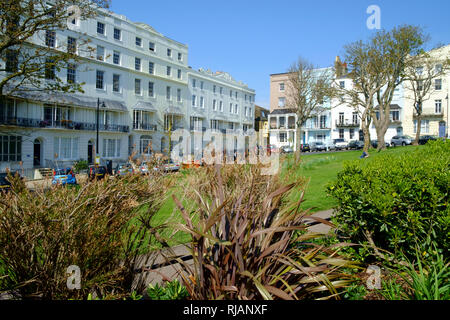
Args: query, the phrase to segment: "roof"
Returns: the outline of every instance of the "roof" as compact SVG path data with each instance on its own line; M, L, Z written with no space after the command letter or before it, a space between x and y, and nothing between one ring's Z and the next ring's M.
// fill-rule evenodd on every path
M153 111L156 112L157 110L153 105L153 104L149 102L139 101L134 105L132 109L137 110L149 111Z
M73 106L77 106L89 108L97 108L98 99L80 95L68 93L52 92L51 94L44 91L15 91L10 95L15 97L38 102L62 105ZM107 99L101 99L100 101L104 104L105 109L125 112L129 110L124 103L120 101Z
M390 106L390 110L399 110L402 108L397 104L391 104ZM379 105L378 105L373 109L377 110L379 109Z
M291 108L292 109L276 109L269 113L272 115L281 114L285 114L296 113L296 110Z

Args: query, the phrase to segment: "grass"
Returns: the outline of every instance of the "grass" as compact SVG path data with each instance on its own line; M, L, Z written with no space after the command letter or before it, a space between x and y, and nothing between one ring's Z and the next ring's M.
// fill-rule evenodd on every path
M302 154L302 161L300 166L296 171L295 175L286 176L285 173L288 167L293 165L293 155L283 156L281 160L281 176L287 182L297 181L303 177L306 178L306 189L304 201L300 208L305 209L312 208L310 212L316 212L331 209L336 204L335 200L326 194L326 185L331 181L337 178L338 172L343 169L344 163L352 160L369 162L381 155L387 153L394 153L409 152L421 146L409 146L403 147L390 148L382 152L370 151L370 158L360 159L361 151L350 151L321 154L308 153ZM167 198L166 202L155 216L154 221L155 225L159 225L175 218L178 222L180 215L170 193ZM197 169L190 169L186 170L182 170L177 174L178 184L172 192L179 198L182 198L184 184L187 176ZM179 232L173 235L169 230L162 235L169 240L168 243L172 245L188 242L191 236ZM294 193L291 197L298 199L299 195Z
M344 163L352 160L369 162L381 155L388 153L392 154L411 151L421 146L408 146L402 147L390 148L382 152L370 151L370 158L361 159L359 158L362 153L360 150L320 154L308 153L302 154L302 161L300 166L296 171L296 176L283 177L289 181L303 177L307 179L306 191L304 201L302 205L302 209L312 208L311 211L316 212L331 209L335 206L336 202L333 198L327 195L326 190L326 185L337 178L338 172L343 169ZM288 167L293 165L293 155L288 155L283 162L282 169L284 172Z

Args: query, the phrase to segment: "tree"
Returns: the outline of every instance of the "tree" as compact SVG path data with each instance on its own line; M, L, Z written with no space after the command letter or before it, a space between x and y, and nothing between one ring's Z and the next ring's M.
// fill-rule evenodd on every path
M364 109L363 113L368 114L374 123L377 134L378 144L378 150L385 149L385 143L384 137L390 123L390 108L394 95L395 90L405 79L405 71L408 65L411 61L410 56L416 55L420 52L427 38L419 27L406 25L394 28L390 31L381 30L376 32L367 42L359 41L345 47L346 59L350 67L350 75L353 80L355 91L353 95L354 99L359 102ZM374 105L376 102L378 105L375 110ZM362 130L368 130L366 127Z
M373 51L370 43L366 43L359 41L345 46L345 60L349 69L348 77L353 80L351 88L338 88L339 96L356 110L361 121L361 126L364 136L364 146L363 150L367 153L370 146L370 136L369 127L371 123L371 115L374 105L375 94L385 85L381 76L376 70L375 67L377 63L378 56L372 54Z
M414 111L416 119L416 136L413 145L418 145L421 131L421 125L423 113L423 103L429 99L431 95L435 90L435 80L440 77L444 76L450 67L450 58L437 57L434 52L423 52L415 56L411 56L408 64L405 70L405 89L409 90L412 94L410 98L408 94L406 96L413 101Z
M334 75L332 70L328 69L319 69L314 67L311 63L300 57L297 61L291 65L288 71L288 77L286 95L286 108L294 109L297 116L296 131L296 143L295 158L298 163L300 159L302 135L302 127L308 119L324 110L323 104L326 99L330 99L335 95L335 90L332 85Z
M69 64L81 63L80 50L91 51L88 47L82 45L90 42L86 37L78 36L81 41L68 45L56 45L55 36L57 31L64 31L68 29L68 24L76 18L75 14L79 13L79 19L82 20L94 17L97 13L98 8L108 6L108 0L55 0L51 1L37 0L1 0L0 5L0 57L4 62L0 68L0 72L6 75L0 78L0 94L10 94L17 90L40 90L73 92L82 90L80 84L69 82L64 82L60 79L53 76L55 72L68 67ZM46 81L50 79L54 81Z
M0 6L0 105L4 105L6 97L18 92L36 91L82 92L82 83L61 80L56 73L67 68L75 68L80 65L85 58L90 56L93 49L89 47L89 39L80 33L73 33L73 42L62 45L57 43L56 37L57 31L66 31L72 23L94 17L97 13L98 9L109 5L109 0L54 0L50 1L44 0L1 0ZM7 130L7 134L12 134L11 130Z

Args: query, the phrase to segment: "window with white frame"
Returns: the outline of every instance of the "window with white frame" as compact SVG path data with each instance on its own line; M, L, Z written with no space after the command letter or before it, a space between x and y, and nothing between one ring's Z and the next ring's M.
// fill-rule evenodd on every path
M142 39L140 37L136 37L135 40L136 47L137 46L142 47Z
M76 65L71 63L69 63L67 67L67 82L70 83L76 83Z
M116 158L120 157L120 150L121 140L119 139L103 139L103 157L112 158Z
M213 93L216 93L216 85L213 85Z
M154 74L154 64L153 62L149 62L149 74Z
M181 94L181 90L179 87L177 90L177 102L181 102L182 101Z
M217 102L214 98L212 106L213 111L216 111L217 106Z
M182 71L183 70L179 69L177 71L177 77L178 79L182 79Z
M279 97L278 100L278 106L281 107L285 107L285 101L286 101L285 97Z
M204 98L202 95L200 98L200 108L204 108Z
M119 51L114 51L113 54L113 63L117 65L120 65L120 58L121 56Z
M437 114L441 114L442 112L442 100L435 100L435 113Z
M196 86L196 79L192 79L192 87L195 88Z
M101 22L97 22L97 33L103 35L105 35L105 24Z
M435 79L435 90L441 90L442 88L442 79Z
M219 104L219 111L222 112L223 112L223 101L220 101Z
M204 83L202 80L200 83L200 89L203 90L204 88Z
M234 113L237 114L238 114L238 104L235 104Z
M172 51L169 47L167 50L167 56L170 57L172 56Z
M283 143L287 142L287 133L285 132L280 132L279 135L279 142L282 143Z
M54 137L54 148L53 153L57 160L79 160L79 152L78 148L79 144L79 137L72 138L74 137Z
M50 58L46 58L45 65L45 79L52 80L54 80L56 76L56 68L54 60Z
M114 28L114 38L115 40L119 40L120 42L121 38L121 30L117 28Z
M149 82L148 87L148 93L149 97L154 97L154 84L153 82Z
M223 87L221 87L219 88L220 94L223 94Z
M96 56L97 60L102 61L106 60L105 59L105 48L102 46L97 45Z
M195 107L197 106L197 102L196 99L197 99L196 95L192 95L192 106Z
M182 61L182 53L178 53L178 61Z
M344 129L339 129L339 137L340 139L344 139Z
M279 86L279 91L283 92L285 89L285 84L284 83L280 83Z
M216 130L220 128L219 123L219 121L217 120L211 119L213 120L210 120L211 129L216 129Z
M229 105L229 112L232 113L233 113L233 105L231 102Z
M152 137L150 136L144 135L140 137L140 154L150 155L152 150Z
M142 91L141 93L141 80L139 79L135 79L135 94L137 95L141 95Z
M69 53L76 54L77 52L77 45L76 38L75 38L68 36L67 41L67 52Z
M22 137L13 135L0 135L0 162L17 162L22 161Z
M171 88L172 87L168 86L166 88L166 98L167 100L171 100Z
M55 46L56 48L56 33L55 31L51 31L47 30L46 33L45 42L46 46L54 48Z
M155 43L151 42L149 42L149 50L153 52L155 52Z
M421 133L429 133L429 120L421 120ZM414 133L418 132L417 131L417 120L414 120Z
M120 75L118 74L113 74L113 92L117 92L116 93L120 92Z
M167 66L166 73L167 76L171 76L171 67L169 66Z
M137 57L135 57L135 70L137 71L141 71L141 59Z

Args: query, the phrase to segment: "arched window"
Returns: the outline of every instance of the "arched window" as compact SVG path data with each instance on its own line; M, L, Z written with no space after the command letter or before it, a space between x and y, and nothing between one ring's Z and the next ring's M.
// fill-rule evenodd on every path
M150 136L144 135L140 137L140 153L143 154L150 155L152 152L152 137Z

